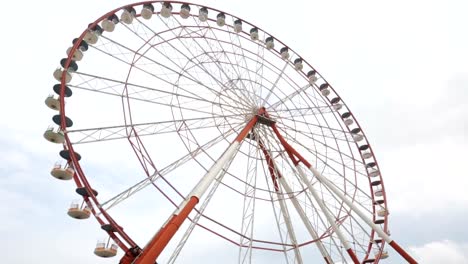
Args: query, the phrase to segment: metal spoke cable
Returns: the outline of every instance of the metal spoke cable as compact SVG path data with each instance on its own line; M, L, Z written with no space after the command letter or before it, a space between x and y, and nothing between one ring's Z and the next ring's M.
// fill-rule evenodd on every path
M219 135L198 148L180 158L179 158L159 171L157 171L150 177L145 178L136 184L119 193L119 194L104 202L100 203L100 207L102 207L108 210L119 203L133 195L154 182L160 177L166 175L191 160L198 155L209 149L218 143L225 139L225 135L231 135L236 132L233 128L224 135ZM245 124L242 124L237 127L240 127Z

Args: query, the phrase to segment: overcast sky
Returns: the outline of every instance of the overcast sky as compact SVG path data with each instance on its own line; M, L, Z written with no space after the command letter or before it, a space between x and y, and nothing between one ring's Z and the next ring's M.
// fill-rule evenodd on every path
M261 27L292 47L316 68L330 82L352 110L372 144L382 170L391 211L390 228L393 237L422 263L437 264L443 263L456 264L468 263L468 194L468 174L466 169L468 142L468 16L468 3L462 0L432 1L280 1L213 1L203 0L199 3L234 14ZM53 80L52 73L73 39L91 22L113 8L130 3L126 1L24 1L17 3L8 2L3 9L1 53L2 85L0 132L0 201L1 205L0 243L4 263L71 263L115 263L118 259L99 259L92 253L96 240L104 235L94 220L83 222L71 220L65 213L71 199L72 185L64 185L49 176L49 170L57 158L57 148L41 138L43 131L50 123L51 112L44 104L44 99L51 91ZM390 258L381 263L404 263L389 247Z

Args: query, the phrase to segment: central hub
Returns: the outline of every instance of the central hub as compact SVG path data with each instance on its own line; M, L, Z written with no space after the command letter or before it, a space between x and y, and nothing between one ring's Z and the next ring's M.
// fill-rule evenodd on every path
M264 108L263 106L257 109L256 110L256 115L258 118L258 123L268 126L272 126L272 125L277 122L275 121L269 117L268 113L266 111L265 106Z

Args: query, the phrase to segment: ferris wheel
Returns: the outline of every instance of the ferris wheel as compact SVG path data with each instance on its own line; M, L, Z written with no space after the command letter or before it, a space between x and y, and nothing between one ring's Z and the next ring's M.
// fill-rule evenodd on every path
M56 112L52 119L54 124L43 135L49 141L64 146L58 153L64 161L56 163L51 172L56 179L74 181L79 200L72 202L67 215L77 219L96 218L107 238L96 245L94 253L101 257L112 257L123 251L120 263L192 263L207 262L183 253L203 248L225 263L380 263L389 256L387 244L410 263L418 263L390 237L387 201L384 184L374 152L354 115L331 85L303 58L287 45L262 29L234 15L201 5L172 1L151 1L127 5L108 12L89 25L71 44L53 75L57 82L44 103Z

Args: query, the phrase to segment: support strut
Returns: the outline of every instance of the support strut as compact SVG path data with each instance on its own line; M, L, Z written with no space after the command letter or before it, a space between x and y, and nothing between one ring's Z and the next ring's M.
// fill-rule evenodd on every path
M270 125L280 142L283 146L290 157L295 163L297 168L300 169L299 164L297 163L301 162L310 170L317 179L320 182L324 185L339 198L354 212L368 225L398 253L407 261L411 264L417 264L417 261L413 258L402 248L386 233L378 226L368 217L360 210L337 188L327 179L322 175L302 156L283 138L275 124ZM359 263L356 256L353 251L349 248L347 250L350 255L355 263ZM310 181L306 181L307 183Z
M208 171L202 179L198 183L184 201L152 239L143 250L143 252L135 259L134 264L154 264L156 260L191 212L225 165L232 159L238 150L240 144L258 121L258 117L256 114L248 123L213 166Z
M275 185L275 191L278 192L279 190L277 180L284 189L299 215L300 215L301 219L309 233L316 242L316 244L325 261L326 264L331 264L333 262L330 257L318 235L313 228L305 213L303 209L300 205L297 199L293 194L292 190L288 183L287 183L278 169L269 151L267 151L262 141L259 139L259 145L261 149L265 156L270 172L273 181Z

